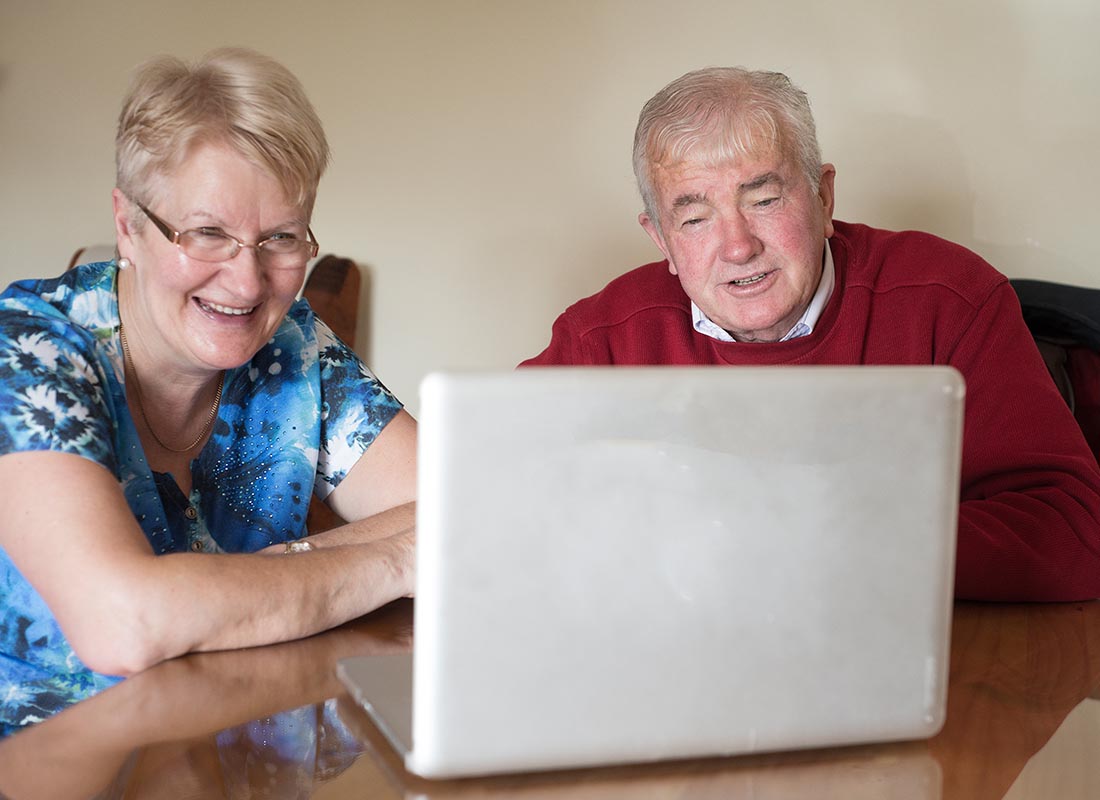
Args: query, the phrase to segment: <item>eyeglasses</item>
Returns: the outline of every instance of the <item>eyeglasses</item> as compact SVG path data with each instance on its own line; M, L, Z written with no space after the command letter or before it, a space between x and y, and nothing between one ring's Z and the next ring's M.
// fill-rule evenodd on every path
M319 245L311 229L307 226L308 239L301 239L286 233L280 233L253 244L247 244L216 228L203 227L180 231L175 230L143 205L135 203L165 237L189 257L204 262L219 262L233 259L244 248L254 248L260 261L266 266L276 269L294 269L301 268L318 253Z

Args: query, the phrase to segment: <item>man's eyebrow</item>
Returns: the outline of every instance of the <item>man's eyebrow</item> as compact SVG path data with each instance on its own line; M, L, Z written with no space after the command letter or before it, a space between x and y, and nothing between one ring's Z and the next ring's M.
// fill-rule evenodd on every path
M696 204L707 204L708 201L705 193L689 193L678 196L672 204L673 208L680 208Z
M775 172L767 172L739 185L738 189L742 193L758 189L768 184L774 183L783 186L783 179Z

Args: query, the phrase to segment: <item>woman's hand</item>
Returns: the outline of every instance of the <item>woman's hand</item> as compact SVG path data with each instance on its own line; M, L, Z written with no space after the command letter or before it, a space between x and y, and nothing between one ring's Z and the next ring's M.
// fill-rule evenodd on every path
M402 533L415 531L415 502L409 502L370 517L353 522L347 523L320 533L314 533L300 540L309 543L315 548L360 544L377 541ZM272 555L283 555L287 553L286 543L282 542L265 547L260 552Z
M4 485L9 507L0 518L0 546L46 601L79 659L92 670L110 675L132 675L164 660L188 653L256 646L308 636L349 621L413 591L415 506L409 503L325 535L316 551L278 558L257 554L154 554L127 505L117 480L105 468L78 456L48 452L14 453L0 457L0 485Z

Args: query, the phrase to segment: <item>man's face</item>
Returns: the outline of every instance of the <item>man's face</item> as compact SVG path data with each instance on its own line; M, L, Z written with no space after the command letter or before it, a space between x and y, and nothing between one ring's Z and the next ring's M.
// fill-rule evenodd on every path
M739 341L754 342L778 341L794 326L811 301L820 280L825 239L833 234L832 220L834 167L824 164L817 193L795 162L776 153L760 157L743 157L716 167L692 161L652 165L651 172L658 221L643 213L638 219L668 260L671 273L678 276L687 295L713 321Z

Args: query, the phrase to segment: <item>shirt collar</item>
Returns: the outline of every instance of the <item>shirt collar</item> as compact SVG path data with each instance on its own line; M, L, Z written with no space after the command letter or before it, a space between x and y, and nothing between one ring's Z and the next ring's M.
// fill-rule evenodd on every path
M831 254L831 249L826 241L821 279L813 297L803 314L790 330L778 341L785 341L806 336L812 333L832 293L835 283L835 271ZM719 341L728 342L736 341L728 332L710 320L692 300L691 305L693 327L698 332Z

